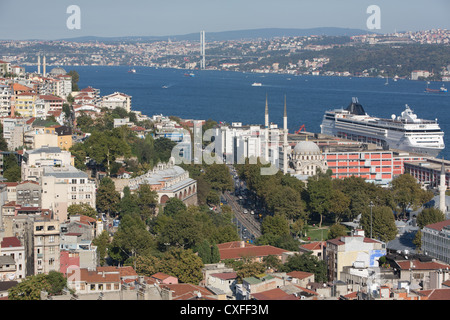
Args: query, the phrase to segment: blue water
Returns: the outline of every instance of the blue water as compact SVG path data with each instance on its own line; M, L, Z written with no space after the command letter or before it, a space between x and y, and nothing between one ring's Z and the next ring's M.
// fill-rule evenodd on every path
M263 124L266 93L268 97L269 109L269 120L282 126L285 94L287 100L288 128L291 133L299 129L304 124L308 132L320 132L320 124L325 111L333 108L346 107L351 101L352 97L357 97L367 113L374 116L390 118L392 114L400 115L407 103L420 118L431 119L437 118L442 130L447 134L443 137L447 147L440 155L450 159L450 93L443 94L425 93L426 82L405 80L389 81L389 85L385 85L385 79L373 78L306 76L297 76L273 74L257 74L220 71L196 70L194 77L185 77L186 70L135 67L136 73L127 73L129 67L123 66L106 67L102 66L65 66L66 71L75 70L80 74L79 88L90 86L100 89L100 94L105 95L118 91L132 96L132 109L140 111L149 116L156 114L173 115L189 119L209 119L228 122L241 122L245 124ZM431 82L429 88L439 89L442 82ZM263 83L261 87L250 86L255 82Z

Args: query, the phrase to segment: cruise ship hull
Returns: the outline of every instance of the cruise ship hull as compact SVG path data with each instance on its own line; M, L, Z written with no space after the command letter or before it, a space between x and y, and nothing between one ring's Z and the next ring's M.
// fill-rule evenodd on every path
M400 118L394 119L382 119L371 117L366 114L361 114L355 115L347 110L340 109L326 112L321 125L321 133L328 135L360 142L365 143L373 143L385 149L396 149L408 152L423 154L432 157L436 157L444 148L443 135L444 135L436 121L431 121L412 118L411 121L405 121ZM408 106L404 113L409 116L414 115Z

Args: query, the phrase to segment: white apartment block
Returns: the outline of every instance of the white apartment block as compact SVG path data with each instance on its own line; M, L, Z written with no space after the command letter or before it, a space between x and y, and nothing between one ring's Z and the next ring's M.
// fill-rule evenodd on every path
M114 93L103 97L101 103L101 107L104 107L113 110L118 107L122 108L129 112L131 111L131 96L118 92Z
M423 253L427 255L445 263L450 264L450 220L446 220L444 221L428 225L426 225L422 230L422 249Z
M10 85L0 84L0 116L3 117L9 116L11 113L11 98L12 92L11 87Z
M34 273L39 274L43 273L47 274L51 271L60 271L60 226L58 221L45 218L37 218L34 222L33 237L34 235Z
M0 256L10 256L14 259L16 267L16 271L13 278L8 280L14 280L23 279L27 276L26 269L26 259L25 248L24 246L17 237L5 237L0 239L1 246L0 251Z
M24 150L21 168L21 176L23 180L39 181L42 175L43 171L45 167L66 167L73 166L74 162L70 151L62 150L58 147L49 147L45 146L38 149L30 150ZM56 137L56 135L52 135Z
M215 152L217 156L221 158L227 163L242 163L247 158L255 158L266 159L266 149L267 151L267 160L278 168L279 166L279 154L280 136L282 132L273 124L269 127L266 134L266 129L262 126L256 125L244 126L240 123L234 123L230 126L224 126L214 129L214 134L215 138L214 142Z
M3 136L8 145L9 150L13 151L20 147L24 145L24 133L30 130L32 126L32 122L30 119L19 117L8 117L2 119L3 123Z
M67 209L70 205L86 203L95 209L96 205L95 196L96 187L95 182L89 179L88 175L72 166L58 167L52 167L48 166L44 168L40 181L42 188L42 209L49 209L53 211L56 219L62 222L67 219Z

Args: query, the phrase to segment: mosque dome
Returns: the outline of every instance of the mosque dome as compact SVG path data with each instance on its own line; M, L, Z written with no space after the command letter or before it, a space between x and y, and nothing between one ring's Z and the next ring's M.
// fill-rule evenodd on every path
M293 151L294 154L321 154L320 149L317 144L311 141L301 141L303 142L299 142L295 147Z
M57 67L53 68L50 72L50 74L55 75L65 75L67 74L66 70L60 67Z

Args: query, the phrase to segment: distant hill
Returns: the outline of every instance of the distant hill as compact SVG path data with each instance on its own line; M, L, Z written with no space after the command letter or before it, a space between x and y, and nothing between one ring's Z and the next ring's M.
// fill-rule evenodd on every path
M330 27L324 27L320 28L299 29L291 28L267 28L229 31L215 32L209 32L205 31L205 35L206 41L222 41L231 40L254 39L269 39L279 37L308 36L315 35L338 36L351 36L374 33L368 30ZM199 32L182 35L152 36L135 36L113 37L105 37L87 36L74 38L58 39L67 41L80 42L96 41L103 42L113 42L122 41L126 42L135 41L158 41L170 39L174 41L189 40L200 40Z

